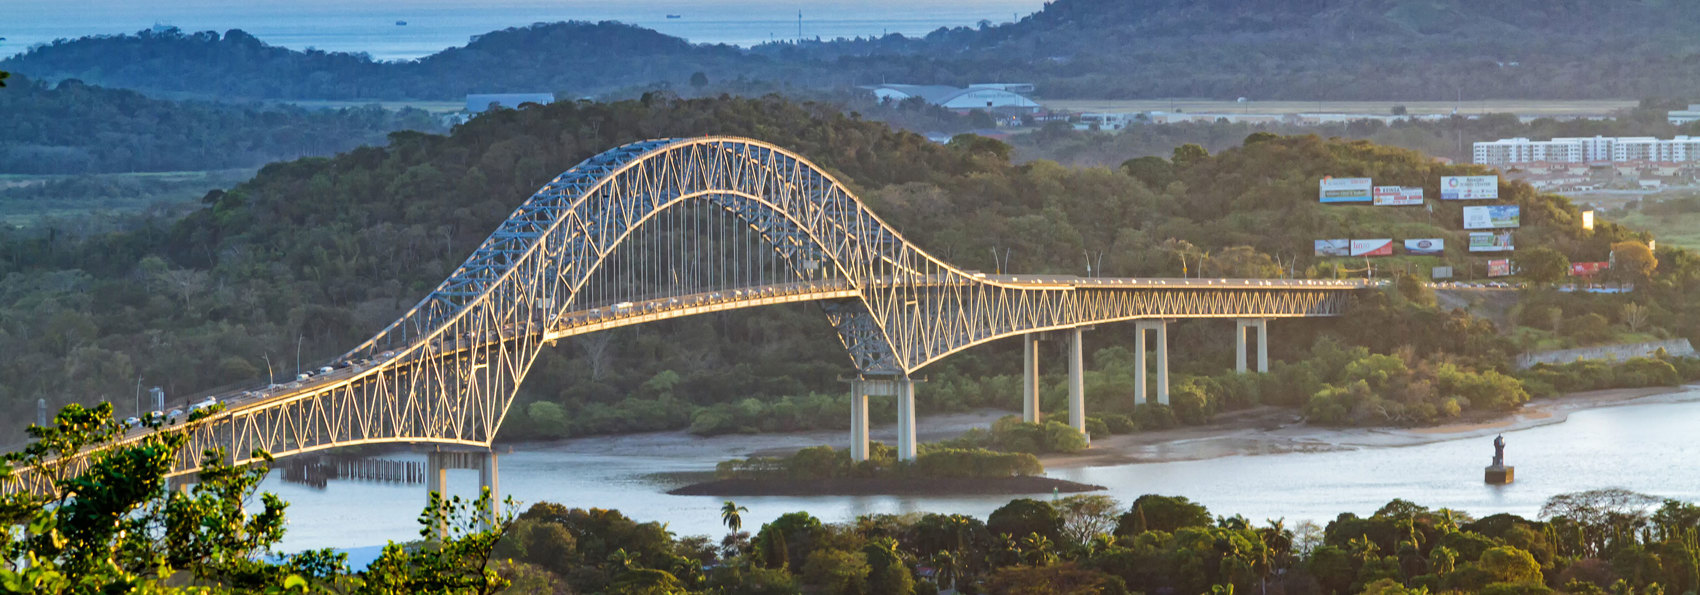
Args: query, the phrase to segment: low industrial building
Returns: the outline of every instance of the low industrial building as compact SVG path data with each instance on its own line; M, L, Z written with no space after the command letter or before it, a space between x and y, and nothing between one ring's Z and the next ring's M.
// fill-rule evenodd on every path
M465 111L475 114L485 112L493 106L515 109L526 103L532 103L540 105L546 105L555 101L555 95L551 93L512 93L508 94L467 94Z
M1024 89L1031 92L1032 85L1011 83L990 83L974 85L964 88L936 85L885 84L862 87L870 91L881 101L902 101L917 97L930 104L959 112L982 110L990 112L1031 114L1041 110L1040 104L1010 89Z
M1668 120L1671 125L1683 125L1695 122L1700 121L1700 104L1690 104L1687 110L1675 110L1668 112Z

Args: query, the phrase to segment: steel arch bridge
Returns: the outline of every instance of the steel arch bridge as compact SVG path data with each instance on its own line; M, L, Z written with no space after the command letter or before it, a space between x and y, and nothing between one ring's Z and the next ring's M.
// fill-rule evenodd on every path
M797 154L761 141L730 137L647 140L605 151L556 177L518 207L463 265L398 320L338 359L339 369L312 378L219 397L226 409L187 425L191 443L180 453L173 476L195 473L207 448L224 447L235 464L253 461L247 454L259 448L279 457L357 444L405 442L489 447L522 381L542 349L561 339L608 329L704 313L795 302L819 302L862 378L899 378L972 345L1017 335L1142 319L1314 317L1340 315L1362 283L1300 280L1121 279L985 274L953 267L906 241L830 175ZM56 477L20 469L0 490L53 493Z

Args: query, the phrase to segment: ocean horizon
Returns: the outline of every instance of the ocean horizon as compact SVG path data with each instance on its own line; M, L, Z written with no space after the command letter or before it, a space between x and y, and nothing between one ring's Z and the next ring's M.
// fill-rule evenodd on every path
M7 22L0 26L0 57L10 57L38 44L87 36L128 34L158 26L173 26L186 32L242 30L273 46L368 54L375 60L411 60L466 43L474 36L496 30L556 21L620 21L699 43L751 46L772 41L873 37L896 33L918 37L942 27L977 27L983 20L997 25L1022 18L1043 7L1043 0L977 0L970 2L943 0L872 0L860 2L781 2L765 0L737 0L712 7L676 0L633 0L616 3L580 0L500 0L472 5L434 0L381 0L359 4L321 0L307 0L280 5L191 0L177 2L109 0L9 0Z

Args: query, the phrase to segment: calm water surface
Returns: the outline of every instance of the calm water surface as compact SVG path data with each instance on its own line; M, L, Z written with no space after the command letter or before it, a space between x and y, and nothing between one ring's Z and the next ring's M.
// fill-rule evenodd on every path
M328 51L365 52L380 60L414 59L448 47L464 45L472 35L538 22L615 20L645 27L697 43L728 43L746 46L776 40L795 40L798 36L798 11L803 12L803 38L872 37L894 32L916 37L942 27L973 26L983 19L999 24L1041 9L1043 0L790 0L721 0L714 2L677 0L483 0L476 2L437 0L379 0L364 2L309 0L269 3L223 0L5 0L0 3L0 57L10 56L38 43L89 35L132 33L161 23L190 31L242 29L268 43L296 49L315 48Z
M1482 470L1492 455L1491 439L1475 438L1404 447L1217 458L1208 460L1056 470L1050 476L1108 486L1109 494L1125 502L1146 492L1185 496L1205 504L1217 515L1241 514L1258 521L1270 518L1324 522L1345 511L1367 515L1392 498L1406 498L1431 507L1454 507L1480 516L1501 511L1533 516L1547 496L1613 485L1666 497L1700 501L1700 401L1616 407L1573 413L1565 423L1507 433L1507 459L1518 469L1515 485L1498 487L1481 484ZM685 456L623 455L621 439L599 445L586 441L522 448L499 458L501 491L525 503L548 500L576 507L617 508L635 519L663 521L678 535L720 534L719 497L669 496L651 474L711 469L726 453L709 447ZM285 548L354 547L416 537L416 517L425 500L423 487L336 482L323 491L283 483L274 477L262 487L291 501ZM805 510L828 521L845 521L862 514L922 511L966 513L982 517L1011 498L997 497L744 497L736 500L751 510L744 516L746 527L756 527L786 512ZM472 496L478 482L474 471L450 471L451 491Z

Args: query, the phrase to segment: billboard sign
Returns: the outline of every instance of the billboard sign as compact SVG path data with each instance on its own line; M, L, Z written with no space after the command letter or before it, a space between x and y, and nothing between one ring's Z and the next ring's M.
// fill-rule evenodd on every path
M1441 181L1441 199L1446 200L1471 200L1498 199L1498 176L1442 176Z
M1609 267L1609 263L1605 262L1571 262L1570 276L1591 277L1600 273Z
M1582 221L1582 226L1584 230L1594 230L1595 211L1591 210L1581 211Z
M1510 276L1512 273L1512 261L1508 259L1497 259L1488 261L1488 277L1497 277Z
M1424 204L1424 193L1422 187L1380 186L1375 186L1373 193L1373 203L1377 206L1419 206Z
M1436 238L1431 239L1409 239L1404 241L1405 250L1408 254L1415 255L1442 255L1444 252L1444 239Z
M1321 203L1373 202L1373 181L1369 178L1334 178L1328 177L1321 180L1319 185Z
M1350 256L1350 241L1346 239L1328 239L1326 240L1315 240L1315 256L1322 256L1326 257L1337 256Z
M1393 240L1389 239L1374 239L1370 240L1350 240L1350 256L1389 256L1393 254Z
M1516 205L1496 205L1492 206L1463 207L1463 229L1482 229L1515 228L1520 226L1520 207Z
M1470 232L1469 237L1469 252L1498 252L1515 250L1511 231L1502 232Z
M1448 266L1444 266L1440 267L1432 267L1431 272L1431 279L1450 279L1453 275L1452 267Z

